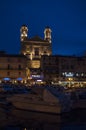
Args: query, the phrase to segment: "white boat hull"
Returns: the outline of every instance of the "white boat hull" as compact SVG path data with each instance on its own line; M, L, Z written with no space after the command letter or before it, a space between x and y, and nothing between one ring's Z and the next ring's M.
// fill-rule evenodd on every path
M19 102L13 102L13 104L16 108L24 110L28 110L42 112L53 113L57 113L58 114L62 113L61 107L58 105L54 105L44 104L30 103L31 102L27 103L21 102L23 103Z
M64 94L66 93L58 92L58 90L56 94L56 89L52 88L53 89L54 89L55 94L54 94L49 90L46 88L33 88L33 91L31 93L27 94L23 94L19 95L21 94L14 95L14 96L9 98L8 101L10 101L16 108L26 110L36 111L40 112L53 113L59 114L61 113L70 111L70 105L71 107L70 100L67 98L69 97Z

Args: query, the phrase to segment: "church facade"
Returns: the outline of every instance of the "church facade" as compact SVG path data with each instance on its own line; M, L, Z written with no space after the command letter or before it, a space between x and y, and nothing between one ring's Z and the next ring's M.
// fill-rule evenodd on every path
M51 29L48 27L45 28L44 33L44 38L38 37L40 36L35 36L31 38L28 37L28 29L26 25L23 25L20 30L20 35L21 47L21 51L20 49L21 54L25 55L27 58L28 59L27 66L30 73L28 76L28 79L39 80L41 80L43 77L41 70L40 62L41 58L44 55L48 55L46 56L52 55L52 49L51 34Z

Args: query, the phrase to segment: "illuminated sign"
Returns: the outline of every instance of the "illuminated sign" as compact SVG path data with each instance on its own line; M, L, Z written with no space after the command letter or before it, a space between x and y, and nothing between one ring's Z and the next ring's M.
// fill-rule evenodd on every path
M65 76L68 77L73 77L75 75L73 73L69 72L70 73L65 72Z
M43 80L38 80L36 81L41 82Z
M42 76L38 75L32 75L33 78L40 78Z

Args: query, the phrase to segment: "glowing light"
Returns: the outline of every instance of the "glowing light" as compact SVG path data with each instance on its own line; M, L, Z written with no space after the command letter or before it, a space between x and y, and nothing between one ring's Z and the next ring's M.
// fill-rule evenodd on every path
M36 78L40 78L40 75L32 75L32 77Z
M25 127L24 130L27 130Z
M82 72L81 76L85 75L83 74Z
M79 76L78 72L76 75L77 76Z
M64 75L67 77L73 77L75 75L73 73L69 72L70 73L65 72Z
M26 55L26 53L23 54Z
M22 80L22 78L20 77L18 78L16 79L18 80Z
M15 80L14 82L16 83L18 81Z
M5 78L4 79L4 80L9 81L11 79L7 77Z
M43 80L38 80L36 81L41 82Z
M72 81L74 79L72 78L68 78L69 81Z
M31 52L31 56L30 57L32 61L33 54Z

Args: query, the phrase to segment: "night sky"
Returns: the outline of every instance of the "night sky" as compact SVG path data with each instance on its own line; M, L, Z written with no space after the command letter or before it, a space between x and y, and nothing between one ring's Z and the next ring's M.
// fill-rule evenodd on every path
M79 54L86 50L86 0L0 0L0 50L3 50L7 52L7 53L18 54L19 54L20 50L20 29L23 24L27 25L29 30L28 35L30 38L36 35L38 35L43 38L44 36L44 30L46 26L49 26L51 28L52 32L52 44L53 54L71 55L78 54Z

